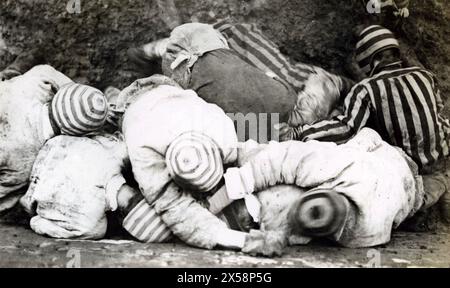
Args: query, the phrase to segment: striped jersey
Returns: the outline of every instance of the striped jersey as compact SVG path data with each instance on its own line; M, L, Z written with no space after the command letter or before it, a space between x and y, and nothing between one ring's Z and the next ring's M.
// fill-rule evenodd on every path
M441 99L435 76L431 73L418 67L408 68L386 69L376 75L361 82L355 86L347 96L344 102L344 114L336 117L332 120L319 122L312 125L303 126L296 138L300 140L313 140L330 141L340 143L347 140L370 122L380 134L384 140L395 146L401 147L421 167L431 164L449 155L449 140L450 126L449 121L442 116L443 103Z
M249 64L267 73L272 73L287 83L297 92L303 91L307 81L312 74L322 73L330 78L330 81L334 80L342 85L342 91L348 91L354 83L350 80L327 72L316 66L304 63L294 62L282 54L277 45L272 41L258 28L256 24L232 24L225 20L220 20L212 26L221 33L226 39L230 48L236 52L241 58Z

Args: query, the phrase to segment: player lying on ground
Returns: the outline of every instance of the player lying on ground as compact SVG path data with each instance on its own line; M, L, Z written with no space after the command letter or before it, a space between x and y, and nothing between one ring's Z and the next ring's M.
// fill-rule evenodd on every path
M280 52L277 46L271 41L254 24L230 24L223 21L212 25L193 23L181 25L173 30L170 37L147 44L131 53L133 59L153 59L162 58L162 66L164 74L174 79L185 89L193 89L197 94L208 102L217 104L228 113L278 113L281 121L287 121L293 126L313 123L319 120L328 118L339 101L350 89L352 82L346 78L335 75L315 66L301 63L294 64Z
M91 132L101 127L105 121L108 107L104 95L98 90L88 86L76 84L70 79L50 66L43 65L34 67L23 75L16 76L11 79L0 82L0 212L5 211L15 205L26 190L29 183L29 179L33 163L39 151L46 141L56 135L61 134L80 136ZM75 89L80 93L76 94L72 93Z

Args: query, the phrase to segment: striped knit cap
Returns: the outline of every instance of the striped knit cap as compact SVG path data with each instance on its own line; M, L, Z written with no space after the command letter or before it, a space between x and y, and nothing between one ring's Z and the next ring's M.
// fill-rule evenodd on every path
M201 133L195 132L188 132L177 137L170 145L166 154L166 163L171 176L177 184L184 188L202 192L207 192L212 190L219 182L223 176L224 171L223 168L222 155L218 145L213 139Z
M400 49L399 42L391 31L381 26L377 25L373 25L368 27L361 32L359 36L359 40L356 46L356 59L360 68L362 69L364 73L369 74L373 67L371 67L374 56L378 53L388 49L393 48Z
M156 213L155 209L148 204L145 199L144 199L135 206L126 217L123 222L124 229L137 239L145 243L160 243L167 242L172 236L171 230L162 220L160 216Z
M74 136L80 136L97 130L104 125L108 112L108 106L106 98L101 91L92 87L75 83L71 83L60 88L52 100L51 111L51 115L56 125L60 130L62 134Z

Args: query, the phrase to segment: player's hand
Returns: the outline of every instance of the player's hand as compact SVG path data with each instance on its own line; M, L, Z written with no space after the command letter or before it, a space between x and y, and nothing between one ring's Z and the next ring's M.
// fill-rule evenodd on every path
M281 256L283 252L283 248L287 246L287 239L284 233L279 231L270 231L250 230L250 233L247 235L244 247L242 250L242 252L249 254L253 256L261 256L270 257Z
M410 14L409 9L407 8L401 8L403 9L399 9L399 11L395 12L394 13L395 16L403 18L408 18Z

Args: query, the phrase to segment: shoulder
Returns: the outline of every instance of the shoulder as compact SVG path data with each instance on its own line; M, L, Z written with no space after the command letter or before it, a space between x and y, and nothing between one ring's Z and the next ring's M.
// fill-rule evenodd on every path
M350 98L351 97L356 96L365 96L365 93L366 95L368 91L367 87L371 84L370 79L365 79L353 86L349 93Z

